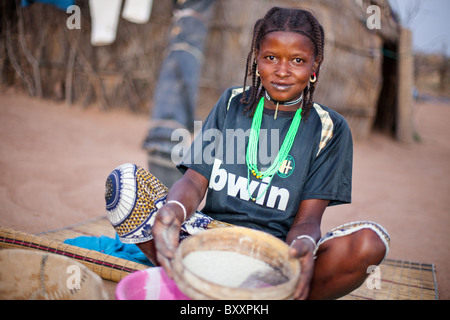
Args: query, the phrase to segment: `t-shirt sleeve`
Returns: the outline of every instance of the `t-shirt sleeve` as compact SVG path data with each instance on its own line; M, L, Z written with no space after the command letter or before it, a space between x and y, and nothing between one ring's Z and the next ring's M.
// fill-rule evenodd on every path
M219 100L209 114L203 124L201 131L197 133L189 149L184 156L182 162L176 167L184 174L189 168L199 173L209 180L215 157L221 157L218 153L222 152L221 144L222 142L222 130L226 117L229 100L231 96L231 89L225 91Z
M347 123L344 118L339 116L332 121L334 122L333 136L327 144L314 159L307 176L305 186L300 200L313 199L319 199L330 200L330 206L347 203L351 203L352 177L353 153L353 143L351 131Z

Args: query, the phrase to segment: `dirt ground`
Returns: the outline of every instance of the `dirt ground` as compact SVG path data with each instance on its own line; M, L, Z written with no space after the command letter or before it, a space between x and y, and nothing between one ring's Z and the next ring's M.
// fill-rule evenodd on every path
M148 120L147 115L136 115L123 111L102 112L94 108L84 109L51 101L34 99L10 90L4 90L0 95L0 225L29 233L37 233L64 227L90 219L104 214L104 182L110 171L122 163L131 162L146 167L146 155L140 146L147 130ZM388 258L435 264L440 299L450 299L450 240L449 236L450 222L450 125L450 104L441 102L421 102L414 107L414 123L420 142L409 145L399 143L385 136L374 134L364 141L355 141L353 196L353 204L328 209L323 222L323 232L344 223L356 220L371 220L381 223L391 235L391 250Z

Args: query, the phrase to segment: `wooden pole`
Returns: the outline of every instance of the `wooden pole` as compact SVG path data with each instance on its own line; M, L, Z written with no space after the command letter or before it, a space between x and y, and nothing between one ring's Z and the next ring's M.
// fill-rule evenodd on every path
M412 119L412 108L414 103L412 94L414 85L413 81L414 77L414 63L412 43L412 34L411 30L402 27L400 33L398 57L398 78L397 113L397 124L396 137L400 142L409 143L413 142Z

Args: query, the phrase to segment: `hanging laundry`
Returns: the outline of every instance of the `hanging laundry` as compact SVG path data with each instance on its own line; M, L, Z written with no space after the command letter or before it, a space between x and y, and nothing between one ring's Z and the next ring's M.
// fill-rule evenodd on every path
M148 22L150 18L152 8L153 0L126 0L122 14L122 18L134 23L143 24Z
M25 7L35 2L37 2L54 5L55 6L60 9L66 11L68 7L75 4L75 0L21 0L21 6L24 7Z
M122 0L90 0L89 2L92 26L91 35L91 44L95 46L108 45L114 43L116 36L120 15Z

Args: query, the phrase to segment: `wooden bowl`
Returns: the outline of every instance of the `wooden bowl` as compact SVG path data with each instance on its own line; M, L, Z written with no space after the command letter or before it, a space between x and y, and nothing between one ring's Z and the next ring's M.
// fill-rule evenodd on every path
M103 285L102 279L96 274L81 264L72 259L62 256L50 253L21 249L0 249L0 300L104 300L108 299L108 295Z
M241 227L228 227L230 228L215 229L204 231L197 235L189 237L181 242L177 250L173 263L174 279L181 291L191 298L198 300L208 300L212 299L225 300L285 300L292 299L300 274L300 265L298 260L288 257L289 246L278 238L263 232ZM284 276L284 282L262 287L237 287L225 285L210 278L205 278L198 270L194 270L186 262L185 257L194 252L206 252L226 251L232 252L265 262L276 272ZM227 274L226 263L222 266L216 267L217 274ZM202 262L207 269L208 258Z

